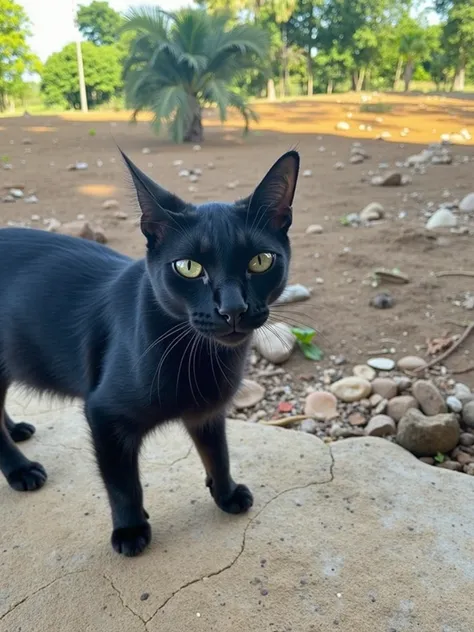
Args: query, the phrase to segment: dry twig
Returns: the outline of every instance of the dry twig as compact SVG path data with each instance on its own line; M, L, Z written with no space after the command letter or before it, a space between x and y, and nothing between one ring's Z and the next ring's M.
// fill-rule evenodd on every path
M455 350L459 348L462 343L467 339L470 334L474 329L474 320L465 328L465 330L458 340L452 346L439 356L429 363L424 367L419 367L418 369L414 369L413 373L417 373L423 370L429 369L445 359L452 354Z
M474 271L444 271L436 273L435 272L435 276L438 277L455 276L459 276L474 277Z
M259 422L265 426L266 425L282 427L286 427L309 418L309 415L293 415L295 416L290 416L272 420Z

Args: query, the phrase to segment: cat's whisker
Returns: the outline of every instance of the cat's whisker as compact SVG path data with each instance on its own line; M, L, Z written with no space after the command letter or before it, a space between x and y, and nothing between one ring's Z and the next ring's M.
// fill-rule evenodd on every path
M161 370L165 361L167 357L171 352L188 334L192 329L189 324L188 327L185 331L180 333L176 339L175 339L169 344L160 360L152 381L150 389L150 401L152 400L153 386L156 377L157 380L157 389L158 399L161 406L161 399L159 386L160 382L160 378Z
M183 323L179 323L160 336L152 342L133 365L131 370L134 370L147 353L148 353L161 342L168 337L174 334L175 336L179 331L179 330L187 326L189 324L185 322Z
M214 381L218 389L220 397L222 397L222 394L219 381L217 378L215 371L213 358L212 347L212 342L210 338L207 338L208 348L208 354L210 359L211 369L213 375Z
M203 395L199 387L199 383L196 372L196 362L198 358L198 354L202 349L202 340L203 338L197 331L195 336L196 340L196 343L193 347L191 352L192 354L194 350L193 359L193 372L194 378L198 392L204 402L209 403Z
M191 339L188 343L181 357L178 370L176 381L176 397L178 397L179 383L179 379L183 363L186 356L187 349L188 349L193 340L193 338L191 338Z
M217 364L224 378L232 389L235 386L230 381L226 373L223 369L221 364L221 360L219 359L218 348L217 344L213 340L212 342L214 346L215 355Z

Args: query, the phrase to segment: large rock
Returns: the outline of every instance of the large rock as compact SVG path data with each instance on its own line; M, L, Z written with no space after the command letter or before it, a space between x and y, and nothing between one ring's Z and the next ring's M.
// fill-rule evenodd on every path
M430 217L426 224L426 229L433 230L439 228L449 228L457 226L457 218L449 209L445 208L440 208Z
M111 551L109 541L110 518L104 491L91 457L88 434L79 406L68 407L63 403L22 399L13 394L7 406L14 417L36 423L37 435L21 447L27 454L48 466L50 479L43 489L31 495L13 492L0 480L2 544L0 586L0 632L84 632L234 632L251 628L257 632L309 631L370 632L473 632L471 596L474 592L472 519L474 488L471 477L424 465L396 445L377 438L348 439L328 447L311 435L238 422L228 423L230 451L236 479L247 483L255 493L255 505L248 515L230 516L216 509L204 484L202 466L186 434L174 426L148 439L141 463L146 505L155 535L148 551L137 559L123 559Z
M430 417L426 417L421 411L411 408L399 422L397 432L397 442L403 447L418 456L433 456L439 453L443 453L448 452L455 448L459 440L460 432L459 422L454 414L440 414Z
M254 335L254 344L258 352L267 360L275 364L279 364L285 362L291 355L296 343L296 339L289 326L284 323L273 323L266 326L262 329L256 331Z

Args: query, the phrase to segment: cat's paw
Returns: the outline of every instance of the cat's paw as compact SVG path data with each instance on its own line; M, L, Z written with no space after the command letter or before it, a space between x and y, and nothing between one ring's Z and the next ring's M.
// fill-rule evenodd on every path
M30 463L14 470L7 475L7 480L10 486L17 491L33 491L42 487L45 483L47 479L47 474L42 465L36 462L30 462Z
M138 555L147 547L151 540L151 527L147 521L146 523L132 527L126 527L114 529L111 539L112 545L115 551L126 556L131 557Z
M228 496L215 498L215 501L219 508L228 513L237 514L248 511L253 506L253 496L250 490L244 484L238 484Z
M11 438L16 442L21 442L29 439L36 431L35 427L31 424L24 422L20 422L15 424L10 433Z

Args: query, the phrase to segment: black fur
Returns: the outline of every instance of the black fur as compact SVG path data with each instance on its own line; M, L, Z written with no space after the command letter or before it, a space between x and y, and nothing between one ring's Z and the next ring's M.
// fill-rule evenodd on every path
M280 295L287 281L290 252L287 231L291 223L291 207L300 163L297 152L288 152L272 168L251 197L233 204L211 203L195 207L160 188L123 155L132 176L142 214L141 227L147 241L147 258L135 261L95 243L32 229L0 229L0 468L12 487L18 491L39 489L47 479L42 465L29 461L14 444L34 434L33 425L13 422L3 408L7 389L14 382L45 392L83 398L100 471L109 497L113 524L112 543L115 550L129 556L142 552L152 535L143 503L138 464L140 446L146 434L164 422L181 418L192 438L205 465L208 486L217 505L229 513L245 512L253 503L251 492L231 479L225 429L225 408L239 386L252 332L267 321L270 304ZM200 262L206 274L192 280L180 276L172 264L181 258ZM248 262L261 252L274 253L274 265L264 274L249 274Z

